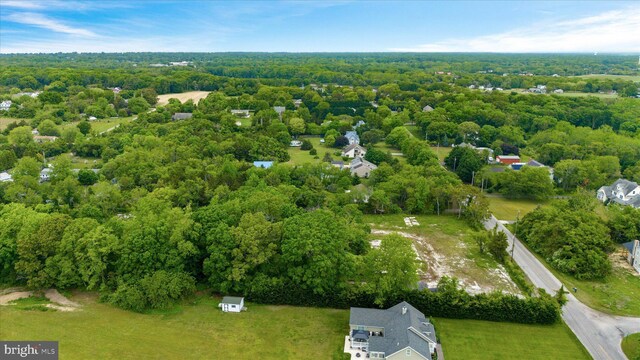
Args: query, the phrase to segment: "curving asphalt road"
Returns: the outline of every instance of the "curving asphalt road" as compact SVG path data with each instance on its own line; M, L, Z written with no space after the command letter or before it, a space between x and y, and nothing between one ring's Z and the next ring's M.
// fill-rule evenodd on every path
M607 314L594 310L580 302L573 294L567 294L568 301L562 310L562 318L585 347L593 358L599 360L623 360L627 359L620 347L622 338L629 334L640 332L640 318L616 316ZM555 294L561 286L561 282L505 227L492 215L485 223L485 228L492 229L497 225L499 230L507 234L510 251L515 240L515 245L513 257L516 262L522 269L536 287L545 289L549 294Z

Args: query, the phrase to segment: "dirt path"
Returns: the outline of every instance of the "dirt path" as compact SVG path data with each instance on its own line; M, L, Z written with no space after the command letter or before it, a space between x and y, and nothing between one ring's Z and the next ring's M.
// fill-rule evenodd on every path
M47 304L44 306L57 310L66 312L79 310L81 305L77 303L70 300L61 294L55 289L49 289L45 291L44 296L54 304ZM0 295L0 305L9 305L10 302L20 299L29 297L33 295L33 291L15 291L4 295Z
M8 303L19 299L31 297L30 296L34 293L30 291L24 291L22 292L14 292L0 296L0 305L8 305Z
M68 299L57 291L56 289L50 289L45 292L45 297L50 300L50 301L58 304L62 306L77 308L81 305Z

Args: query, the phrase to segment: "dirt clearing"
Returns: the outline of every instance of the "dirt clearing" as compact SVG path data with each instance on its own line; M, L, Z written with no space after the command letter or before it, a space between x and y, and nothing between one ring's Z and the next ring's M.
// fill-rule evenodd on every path
M464 233L460 233L453 235L440 232L437 224L427 224L421 219L422 226L411 225L403 228L395 226L390 229L384 229L376 228L377 224L370 224L372 228L371 233L372 245L377 244L380 238L375 235L382 236L395 233L412 240L417 259L424 265L418 271L421 282L431 288L436 287L439 280L444 276L456 277L464 289L471 294L483 293L497 290L509 293L520 294L519 289L510 278L504 267L496 262L487 255L479 254L477 246L468 239Z
M172 98L178 99L182 103L187 102L185 101L192 100L196 104L202 99L207 97L207 95L211 92L207 91L190 91L192 92L177 93L158 95L158 101L157 105L164 105L168 104L168 100Z

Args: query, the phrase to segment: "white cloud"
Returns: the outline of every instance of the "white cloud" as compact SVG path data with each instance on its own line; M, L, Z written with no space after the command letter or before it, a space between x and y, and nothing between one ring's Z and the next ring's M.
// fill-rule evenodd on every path
M26 9L43 9L44 7L43 3L33 1L19 0L3 0L1 1L0 2L0 6L4 7L8 7Z
M98 35L93 32L86 29L69 26L64 24L59 21L40 14L27 12L23 12L21 13L13 13L7 16L4 20L23 24L35 26L56 32L74 35L93 37Z
M469 38L453 38L408 48L395 48L390 51L425 52L515 52L519 53L536 52L640 52L640 7L632 7L622 10L610 11L597 15L577 19L544 24L538 23L533 23L528 27L500 33Z

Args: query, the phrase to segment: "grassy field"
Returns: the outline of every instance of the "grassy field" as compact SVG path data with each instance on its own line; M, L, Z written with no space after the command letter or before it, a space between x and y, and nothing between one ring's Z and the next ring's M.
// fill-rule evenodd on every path
M574 294L580 301L593 308L608 313L627 316L640 316L640 281L640 277L633 274L631 270L617 266L614 266L612 273L603 280L588 281L575 279L571 276L553 271L553 272L568 289L575 287L579 290Z
M505 323L497 323L485 321L445 319L438 318L434 320L438 336L441 341L446 360L491 359L542 359L591 359L587 352L570 330L564 323L552 325L532 325Z
M211 92L205 91L193 91L189 92L179 93L164 94L158 96L158 105L164 105L168 104L168 99L175 98L179 100L183 103L189 100L193 100L196 105L201 99L208 97L206 96Z
M512 282L504 269L490 255L480 253L478 245L471 236L474 232L465 222L452 215L414 216L420 225L414 226L407 226L404 221L406 215L395 214L393 215L365 215L363 220L371 226L373 234L370 239L379 239L384 232L399 232L404 236L410 238L419 254L422 261L426 266L426 272L421 272L420 278L431 286L435 286L440 278L445 275L457 277L464 288L471 292L489 292L495 290L500 290L515 293L521 293L516 285Z
M612 273L604 279L600 280L579 280L569 275L559 272L553 268L539 255L531 251L564 285L566 289L578 288L578 291L574 295L582 302L586 305L594 309L607 313L624 316L640 316L640 297L640 277L629 266L624 263L623 253L621 247L613 254L609 256L612 261L613 267ZM508 226L513 232L513 224Z
M169 311L141 314L124 311L96 301L96 295L87 293L75 293L70 299L82 303L82 310L74 312L41 311L28 305L46 302L41 299L20 300L20 306L0 306L0 339L7 340L42 339L60 341L60 352L63 359L115 358L122 359L196 359L209 358L242 359L332 359L339 352L348 329L349 310L326 309L248 304L248 311L240 314L222 313L217 307L218 299L202 296L189 300ZM434 322L447 359L588 359L586 353L564 324L546 326L435 318Z
M587 75L582 75L577 77L586 78L607 79L619 79L628 80L636 82L640 82L640 75L618 75L598 74L591 74Z
M24 119L5 117L0 117L0 131L4 130L8 125L14 122L18 122L22 120L24 120L28 122L30 122L30 119Z
M451 147L446 147L442 146L438 147L433 147L432 145L431 149L436 153L440 162L443 163L445 158L449 155L453 148Z
M630 360L640 360L640 333L636 333L631 335L624 338L622 342L622 348L624 352Z
M487 197L489 204L489 211L494 214L496 218L500 220L515 221L519 210L520 212L520 218L536 208L537 206L546 204L544 203L546 202L527 199L509 199L495 196Z
M222 313L217 307L218 300L205 297L199 297L171 311L153 314L139 314L117 309L109 305L97 303L94 296L82 294L71 298L83 304L82 311L70 312L27 310L4 306L0 308L0 338L4 340L42 339L60 341L61 359L89 359L93 358L116 359L200 359L208 358L242 359L331 359L336 350L342 346L344 337L347 333L349 313L345 310L306 308L283 306L267 306L248 304L248 311L240 314Z
M320 137L309 137L305 139L307 139L312 143L317 152L318 159L315 159L313 155L310 155L309 150L301 150L300 147L289 147L287 151L289 153L291 160L287 163L294 165L300 165L306 163L320 163L322 160L326 152L329 152L332 156L334 160L343 160L339 155L338 157L332 154L340 149L332 148L320 143ZM302 140L306 138L303 137L299 137L298 140Z
M130 122L136 117L131 116L130 117L114 118L107 118L90 121L91 127L91 133L100 133L104 132L121 124ZM59 126L61 130L66 128L73 127L77 126L78 122L68 122L70 123L65 123Z

